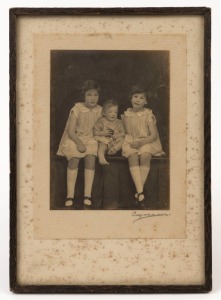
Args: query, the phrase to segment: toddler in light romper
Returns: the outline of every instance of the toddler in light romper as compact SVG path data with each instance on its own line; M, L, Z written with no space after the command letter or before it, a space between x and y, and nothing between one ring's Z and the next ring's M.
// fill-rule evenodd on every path
M115 100L111 99L105 102L103 106L103 118L99 119L96 123L94 127L94 135L95 139L99 142L98 149L98 155L99 163L103 165L109 164L105 158L105 152L109 155L113 155L120 151L122 147L124 139L125 134L125 130L123 124L121 120L117 119L118 109L118 104Z
M96 122L102 115L102 107L97 104L99 99L100 88L96 81L91 80L87 80L82 87L84 102L79 102L74 105L70 112L67 122L59 147L57 154L64 156L68 159L67 176L67 196L65 202L65 206L72 206L74 203L75 186L78 172L78 165L81 158L84 158L85 169L84 174L84 205L85 209L89 209L91 206L91 193L95 170L95 159L97 155L98 148L98 144L93 135L93 128Z
M128 159L129 163L130 172L136 188L137 194L136 192L135 197L138 201L138 203L142 208L145 198L143 192L143 188L149 173L150 167L150 163L152 155L159 155L163 154L162 148L156 124L156 120L151 110L144 107L147 103L147 94L145 88L141 85L137 85L132 87L131 94L131 100L132 108L128 108L122 116L122 119L126 130L126 134L124 142L122 148L122 155Z

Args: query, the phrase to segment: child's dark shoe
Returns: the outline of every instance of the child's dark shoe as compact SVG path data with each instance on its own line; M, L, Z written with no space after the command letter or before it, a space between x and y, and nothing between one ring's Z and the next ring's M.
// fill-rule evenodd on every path
M145 209L145 197L143 192L139 193L136 193L135 196L135 205L136 209Z

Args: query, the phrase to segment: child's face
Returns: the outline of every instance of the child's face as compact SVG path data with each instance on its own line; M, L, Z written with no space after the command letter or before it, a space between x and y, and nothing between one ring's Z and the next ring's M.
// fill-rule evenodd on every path
M91 89L85 92L85 104L88 108L92 108L96 107L97 104L99 99L99 95L98 91L94 89Z
M139 110L143 109L144 105L148 103L147 102L146 97L144 93L136 93L132 95L132 97L131 101L132 105L135 110Z
M110 107L105 109L104 114L104 115L109 122L113 122L114 121L117 119L118 107L116 106L112 106Z

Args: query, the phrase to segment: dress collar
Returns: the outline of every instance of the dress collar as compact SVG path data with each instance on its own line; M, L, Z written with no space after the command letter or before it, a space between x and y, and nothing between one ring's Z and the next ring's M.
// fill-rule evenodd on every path
M86 112L93 111L95 113L97 113L101 111L102 109L103 108L99 105L95 105L97 106L91 109L85 106L86 105L82 102L79 102L74 105L82 112Z
M129 117L130 116L138 115L139 116L143 116L147 115L152 114L152 110L145 108L141 111L135 112L132 108L128 108L125 112L124 114Z

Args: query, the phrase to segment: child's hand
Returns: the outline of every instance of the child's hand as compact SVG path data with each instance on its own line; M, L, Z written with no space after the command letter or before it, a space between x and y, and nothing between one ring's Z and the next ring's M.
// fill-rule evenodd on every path
M117 140L119 137L119 135L117 134L115 134L111 137L115 140Z
M86 148L83 143L79 143L78 145L77 143L77 148L79 152L84 153L86 150Z
M139 149L141 145L140 144L137 140L136 142L132 142L131 145L132 148Z
M105 129L107 130L103 130L102 133L105 137L111 137L113 134L113 130L111 129Z

